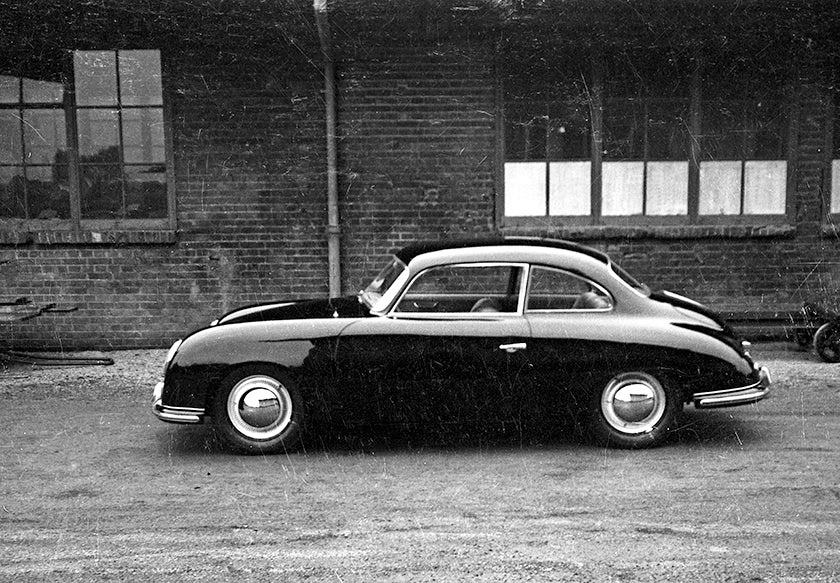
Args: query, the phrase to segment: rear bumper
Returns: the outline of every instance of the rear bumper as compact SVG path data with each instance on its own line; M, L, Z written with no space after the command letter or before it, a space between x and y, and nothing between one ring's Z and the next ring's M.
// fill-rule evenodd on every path
M202 423L206 413L203 408L173 407L164 405L162 401L163 384L162 382L155 385L153 396L153 404L152 409L155 416L162 421L173 423L190 424L195 424Z
M757 402L768 396L770 387L772 383L769 371L764 367L758 368L759 380L749 385L730 389L697 393L693 394L693 402L696 408L700 409L735 406Z

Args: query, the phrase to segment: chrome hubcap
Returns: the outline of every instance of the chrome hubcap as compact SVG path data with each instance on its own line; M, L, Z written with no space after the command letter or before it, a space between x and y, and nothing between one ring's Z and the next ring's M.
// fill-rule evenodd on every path
M293 405L288 390L275 378L263 375L255 375L240 380L229 393L227 404L227 414L234 428L248 438L262 440L271 439L283 433L290 423Z
M618 375L609 382L602 393L601 408L604 417L609 425L618 431L629 434L641 434L653 430L664 414L666 403L666 396L662 385L651 375L636 372Z

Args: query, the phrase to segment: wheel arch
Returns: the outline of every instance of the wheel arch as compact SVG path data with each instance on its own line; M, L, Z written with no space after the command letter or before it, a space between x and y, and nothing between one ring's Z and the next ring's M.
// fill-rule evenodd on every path
M165 377L164 400L167 404L190 407L208 407L219 385L233 370L250 365L263 364L275 366L289 374L302 385L303 370L314 367L313 362L324 360L315 354L329 354L329 338L303 338L274 341L260 335L233 333L221 329L237 327L241 325L231 325L199 332L186 338L168 366Z
M267 453L276 453L289 450L297 445L305 424L306 414L305 407L298 384L285 368L271 362L253 362L229 368L228 372L212 395L210 408L214 417L214 425L220 437L235 450L248 454Z

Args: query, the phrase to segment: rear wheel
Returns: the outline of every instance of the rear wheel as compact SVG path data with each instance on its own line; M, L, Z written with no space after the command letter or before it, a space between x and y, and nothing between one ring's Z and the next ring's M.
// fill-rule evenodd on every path
M822 325L815 334L813 342L815 349L819 356L826 362L835 363L840 362L840 322L836 321L832 321Z
M633 371L616 374L599 390L594 391L590 404L590 415L591 431L596 441L600 444L614 447L635 449L660 445L672 429L681 404L677 394L668 385L652 374L640 371Z
M289 450L295 446L299 439L304 415L300 394L293 380L283 370L271 365L250 365L235 370L223 380L215 397L214 408L216 425L225 441L236 450L246 453L275 453Z

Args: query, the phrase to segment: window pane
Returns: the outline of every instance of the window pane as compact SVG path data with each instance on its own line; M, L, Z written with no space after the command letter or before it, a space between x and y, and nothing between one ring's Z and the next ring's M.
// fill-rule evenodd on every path
M589 160L591 156L590 121L587 109L558 103L549 106L549 124L547 138L547 156L550 161L582 159Z
M776 102L758 101L748 108L749 118L746 136L746 159L778 160L786 158L786 139L787 117L785 107L780 103Z
M539 106L527 104L521 104L511 107L506 113L506 123L505 130L506 148L505 155L508 160L546 160L547 118L544 106Z
M831 213L840 213L840 160L836 159L832 161L832 175L831 182L832 186L831 195Z
M81 109L77 113L78 134L80 154L83 162L108 162L119 161L119 143L118 114L117 110Z
M546 216L546 179L547 165L543 162L536 162L505 163L505 216Z
M166 177L164 173L157 171L159 167L126 167L126 218L166 218L168 209L166 187Z
M602 215L607 216L625 216L642 214L643 210L644 162L604 162L602 177Z
M117 104L117 92L116 59L115 53L111 51L94 51L88 52L76 51L74 55L74 73L77 105L83 106L88 105L96 106Z
M833 140L830 158L832 159L831 168L831 213L840 213L840 95L835 95L836 104L833 110L834 114Z
M21 167L8 167L0 166L0 218L26 218L24 187L24 182Z
M0 110L0 164L22 164L23 160L23 153L21 145L21 120L19 110Z
M125 163L165 163L165 147L163 117L163 112L161 108L123 109L123 154Z
M591 163L587 161L572 161L570 162L552 162L549 166L550 177L549 208L549 214L553 216L588 216L591 211Z
M703 161L700 166L700 178L699 211L700 215L735 215L740 214L741 162L721 162Z
M636 100L631 101L611 100L607 104L604 114L604 126L603 130L604 142L604 159L615 160L644 160L645 129L644 124L644 110L642 104Z
M649 162L647 166L647 189L646 214L655 216L668 215L686 215L688 211L687 195L688 191L688 177L689 167L688 162Z
M95 165L83 164L81 168L81 204L82 218L99 219L115 219L122 218L123 212L122 184L123 180L120 165Z
M745 165L744 214L785 214L787 175L787 165L785 161L748 161Z
M20 102L20 78L11 76L0 75L0 103L7 103L16 104Z
M35 103L62 103L63 99L63 85L59 82L54 82L25 78L23 81L23 101L30 104Z
M51 164L57 162L66 149L66 132L64 111L55 109L29 109L24 111L24 141L27 164Z
M69 192L67 182L66 164L53 166L30 166L26 168L27 178L27 198L29 205L29 218L38 219L66 219L70 217L70 209Z
M134 51L119 51L120 90L120 100L123 105L162 105L161 67L159 50L136 50Z
M744 130L745 121L740 103L717 103L708 104L703 108L702 121L701 151L704 160L743 160L744 148Z
M686 100L651 100L648 105L647 130L647 160L688 160L689 146L688 130L690 126L688 106Z

